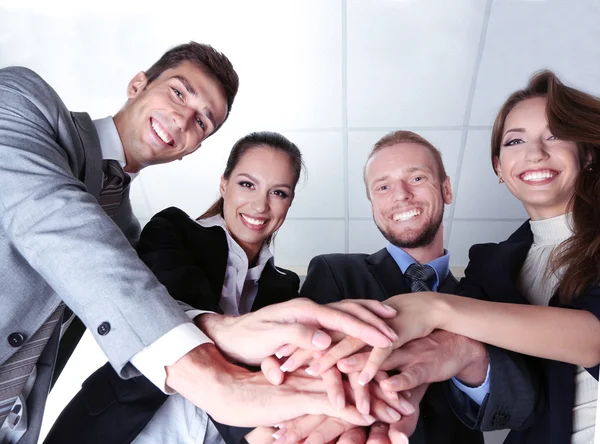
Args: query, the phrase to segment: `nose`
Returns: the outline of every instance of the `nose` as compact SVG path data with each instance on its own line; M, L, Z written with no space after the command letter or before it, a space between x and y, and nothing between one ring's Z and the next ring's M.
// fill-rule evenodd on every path
M180 106L174 110L172 116L175 125L181 132L185 131L192 120L194 118L195 112L194 110L186 106Z
M534 140L527 145L525 156L528 161L536 163L541 161L547 159L548 155L543 142Z
M411 199L412 199L413 195L412 190L409 185L409 184L404 181L402 181L395 187L394 200L397 201L407 201Z
M258 214L262 214L269 210L268 197L261 194L256 196L252 203L252 206L253 210Z

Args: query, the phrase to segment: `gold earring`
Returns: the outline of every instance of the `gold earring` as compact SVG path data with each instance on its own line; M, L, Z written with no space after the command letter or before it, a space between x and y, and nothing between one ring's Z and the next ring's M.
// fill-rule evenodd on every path
M503 178L501 177L503 176L499 176L498 183L499 184L503 184L504 182Z

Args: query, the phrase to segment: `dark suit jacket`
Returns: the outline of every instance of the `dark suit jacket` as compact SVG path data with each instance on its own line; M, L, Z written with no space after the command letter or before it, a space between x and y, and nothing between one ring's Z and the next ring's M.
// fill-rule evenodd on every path
M306 280L301 289L301 295L321 303L335 302L345 299L372 299L383 301L392 296L411 292L396 262L387 251L384 249L370 256L362 254L334 254L315 257L310 263ZM411 444L468 444L483 443L482 433L468 428L460 422L452 412L444 396L442 384L431 384L421 404L420 417L416 432L410 439ZM440 286L439 292L452 293L457 282L450 273Z
M477 427L483 427L497 415L514 415L519 408L519 415L528 416L524 425L531 426L521 431L512 431L506 440L505 444L569 444L572 431L572 411L574 400L574 365L550 360L522 357L525 366L508 377L494 370L493 357L491 376L492 386L490 396L500 393L510 402L510 397L523 399L522 403L512 401L513 407L487 401L479 408L462 394L454 392L453 408L465 423ZM468 296L491 301L524 304L529 303L519 290L517 284L520 271L533 241L533 237L527 221L507 240L498 244L482 244L473 246L470 251L470 260L463 279L458 286L458 293ZM600 318L600 287L591 287L578 297L570 307L589 311ZM521 396L523 387L514 378L527 381L531 385L537 385L537 395L529 401ZM598 380L598 366L587 370ZM556 296L549 303L553 306L560 306ZM499 378L504 381L498 383Z
M139 255L173 297L195 308L217 312L221 311L218 305L224 281L228 255L228 247L225 233L221 227L204 228L191 219L182 211L176 208L168 208L154 216L142 232L138 246ZM107 363L89 377L84 383L81 390L63 411L45 440L45 444L95 443L102 444L129 444L145 426L167 397L143 376L125 380L120 378ZM295 273L282 269L276 270L268 263L258 282L258 292L252 309L256 310L267 305L286 301L298 296L299 278ZM237 442L250 429L236 428L215 424L227 442Z

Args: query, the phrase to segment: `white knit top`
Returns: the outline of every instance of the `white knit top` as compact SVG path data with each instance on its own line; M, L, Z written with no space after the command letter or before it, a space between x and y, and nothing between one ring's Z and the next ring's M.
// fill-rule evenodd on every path
M533 235L533 244L530 249L521 270L519 286L521 291L530 303L537 305L548 305L558 285L560 274L560 270L555 274L545 273L552 252L556 246L571 236L572 232L569 225L570 213L549 219L537 221L529 221ZM575 378L575 398L573 412L573 432L570 444L585 444L592 443L594 439L596 408L596 404L598 393L598 382L582 368L578 366Z

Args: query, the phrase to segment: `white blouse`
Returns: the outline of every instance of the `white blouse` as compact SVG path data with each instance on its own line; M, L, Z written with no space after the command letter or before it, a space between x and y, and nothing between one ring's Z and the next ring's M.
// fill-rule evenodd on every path
M550 257L555 247L572 235L569 213L549 219L529 222L533 235L533 243L531 247L521 270L519 285L520 289L530 303L537 305L548 305L557 288L561 274L560 270L553 274L548 274L546 270ZM573 412L573 433L571 439L571 444L588 444L593 442L595 429L596 405L598 394L598 383L584 368L577 366L575 381L575 398Z

